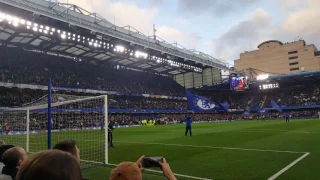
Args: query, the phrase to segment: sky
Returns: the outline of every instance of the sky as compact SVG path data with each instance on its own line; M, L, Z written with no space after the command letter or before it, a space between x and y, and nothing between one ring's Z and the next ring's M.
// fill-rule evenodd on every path
M222 59L232 64L235 59L239 59L241 52L254 50L262 42L268 40L279 40L283 42L291 42L301 38L305 40L307 44L314 44L320 48L320 12L320 5L319 0L60 0L60 2L66 2L75 4L91 12L95 12L99 14L109 21L121 27L129 25L146 35L151 35L153 31L153 24L155 24L157 30L156 35L170 43L178 43L184 47L206 53L218 59Z

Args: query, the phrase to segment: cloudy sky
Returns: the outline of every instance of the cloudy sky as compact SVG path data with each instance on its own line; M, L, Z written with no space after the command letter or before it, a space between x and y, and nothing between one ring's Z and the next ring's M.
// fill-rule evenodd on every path
M112 22L119 26L131 25L141 32L147 35L152 33L152 25L156 24L157 36L169 42L177 42L187 48L193 48L211 55L217 58L223 59L233 64L233 60L239 58L239 54L244 51L256 49L257 45L266 40L275 39L284 42L291 42L298 38L303 38L308 44L313 43L320 48L320 5L319 0L68 0L68 1L92 12L96 12ZM67 2L67 0L59 0L62 2Z

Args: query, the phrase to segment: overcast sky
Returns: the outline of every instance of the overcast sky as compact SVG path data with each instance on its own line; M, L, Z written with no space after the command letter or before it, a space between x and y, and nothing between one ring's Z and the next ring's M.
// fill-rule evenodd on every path
M233 64L233 60L238 59L241 52L256 49L257 45L264 41L273 39L285 42L290 42L298 38L303 38L309 44L313 43L320 48L320 4L319 0L69 0L69 3L76 4L83 8L101 15L111 22L115 19L116 25L121 26L131 25L144 34L152 33L152 26L156 23L157 35L169 42L177 42L187 48L193 48L211 55L217 58L223 59ZM67 0L59 0L62 2L67 2Z

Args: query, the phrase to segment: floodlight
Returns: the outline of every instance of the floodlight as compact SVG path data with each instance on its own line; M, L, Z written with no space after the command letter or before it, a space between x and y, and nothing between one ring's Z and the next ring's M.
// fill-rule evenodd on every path
M118 45L115 47L115 51L122 52L123 52L125 48L122 46Z
M257 76L257 80L263 80L268 79L269 75L270 74L262 74Z
M37 31L36 32L38 31L37 27L33 27L33 31Z
M4 13L0 13L0 19L5 19L6 15Z
M26 22L25 20L21 19L20 22L23 26Z
M77 35L73 34L73 38L74 37Z
M66 38L66 35L65 34L61 34L61 38L64 39Z
M94 47L97 47L97 43L94 43Z
M42 30L44 26L42 25L40 25L40 27Z
M30 26L27 26L27 29L30 29Z
M55 28L52 28L52 32L55 32Z
M39 29L39 32L42 32L42 29Z
M36 23L33 24L34 27L38 27L38 24Z
M19 25L17 24L19 23L15 22L12 24L16 27Z
M50 32L50 35L53 35L53 32Z
M50 30L50 29L47 25L45 28L46 30Z
M47 34L49 32L46 30L44 30L44 33Z
M20 20L19 18L15 17L14 16L13 21L17 24L18 24Z
M8 15L6 15L6 20L11 21L12 21L12 16Z
M69 31L68 33L69 37L71 34Z
M32 23L29 21L27 21L27 25L30 26L31 26Z
M91 42L89 42L89 44L91 47L93 43Z

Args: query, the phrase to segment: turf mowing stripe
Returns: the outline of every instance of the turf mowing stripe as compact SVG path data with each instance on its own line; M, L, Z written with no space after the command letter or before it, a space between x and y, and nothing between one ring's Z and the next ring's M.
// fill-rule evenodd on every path
M187 175L179 174L174 173L175 176L178 177L186 178L190 179L205 180L213 180L211 179L204 178L200 177L192 176ZM147 171L157 173L163 174L163 172L161 171L153 170L149 169L145 169L145 171ZM106 164L108 165L115 166L115 167L119 165L113 164Z
M274 180L286 171L292 167L300 161L309 155L311 153L306 153L300 157L285 167L275 174L269 178L267 179L270 180Z
M116 142L120 143L135 144L143 144L156 145L173 146L187 147L202 148L219 149L237 150L247 151L251 151L268 152L286 153L293 153L302 154L309 153L307 152L289 151L276 150L260 149L255 149L241 148L227 147L223 147L205 146L192 145L182 144L172 144L158 143L154 143L136 142L118 141L113 141Z

